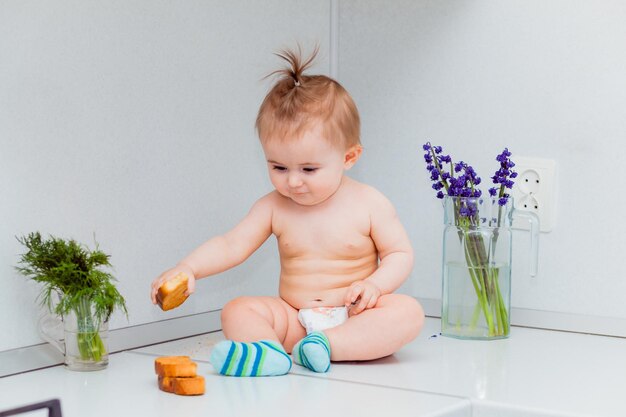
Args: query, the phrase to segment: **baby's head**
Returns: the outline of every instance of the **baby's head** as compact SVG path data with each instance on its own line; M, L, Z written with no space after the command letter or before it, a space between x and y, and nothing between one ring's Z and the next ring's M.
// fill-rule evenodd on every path
M256 126L261 142L274 141L291 141L302 137L305 132L321 127L324 138L343 151L360 144L360 120L356 105L346 90L336 81L326 75L307 75L303 72L310 67L318 52L317 47L308 59L303 60L299 46L298 51L286 50L276 54L288 63L289 67L274 72L269 75L279 75L278 80L262 102L256 121Z
M288 50L277 55L289 62L291 67L274 72L281 76L263 101L257 118L256 125L267 161L270 180L280 194L301 205L312 206L324 202L336 193L342 183L344 171L350 168L360 157L362 150L359 137L360 125L359 117L355 104L344 88L334 80L324 75L307 75L303 73L311 64L318 49L304 62L299 53Z

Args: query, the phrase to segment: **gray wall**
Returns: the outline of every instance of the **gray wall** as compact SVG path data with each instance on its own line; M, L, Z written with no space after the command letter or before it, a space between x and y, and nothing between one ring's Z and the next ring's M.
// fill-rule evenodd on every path
M341 0L340 77L359 105L364 124L363 139L367 147L359 168L360 178L384 190L394 201L415 245L417 256L412 281L415 296L440 299L442 209L430 186L420 146L427 140L443 146L454 158L470 162L487 182L497 167L494 158L506 145L516 155L554 159L558 169L556 217L554 231L540 236L539 276L531 279L528 274L528 236L519 231L514 238L512 303L515 308L569 314L574 326L588 316L616 318L614 331L626 336L626 283L623 259L625 225L620 214L626 202L622 186L626 141L626 2L615 0L589 1L544 0L468 1L371 1Z
M111 329L221 308L227 300L239 294L275 294L279 268L272 239L247 263L198 286L198 292L179 309L164 313L149 302L149 285L153 278L208 238L234 226L258 197L271 190L260 146L254 132L255 114L271 82L260 80L282 63L272 54L277 48L294 45L296 39L309 48L317 41L324 48L315 70L328 74L329 2L280 0L259 2L175 1L14 1L0 2L0 250L0 351L41 342L34 327L40 313L34 302L39 287L16 274L12 268L22 250L14 236L36 231L74 238L93 246L93 234L103 250L111 254L119 289L128 301L129 321L121 314L113 316Z
M253 127L256 111L270 83L260 79L280 63L271 52L299 41L309 47L318 41L323 49L315 71L329 73L331 1L129 2L12 0L0 3L0 280L0 351L41 342L34 327L40 312L34 301L39 289L12 270L22 249L14 237L36 230L92 243L94 234L102 249L111 254L119 287L129 303L130 320L115 314L110 327L119 328L221 308L228 299L241 294L275 294L279 266L271 240L246 263L229 272L200 282L197 294L179 309L164 314L148 302L149 282L209 236L229 230L247 211L254 200L271 189ZM512 303L519 310L616 319L617 327L626 323L626 287L621 264L622 235L626 228L618 214L626 199L620 188L623 145L626 134L626 5L620 1L339 1L338 78L354 96L363 120L364 156L351 174L383 191L395 204L416 248L416 268L403 291L427 300L440 298L441 208L429 187L420 145L427 140L443 145L455 158L470 161L486 180L495 168L493 158L506 145L514 154L556 159L559 171L556 225L551 233L541 235L540 274L528 278L527 237L521 232L515 236Z

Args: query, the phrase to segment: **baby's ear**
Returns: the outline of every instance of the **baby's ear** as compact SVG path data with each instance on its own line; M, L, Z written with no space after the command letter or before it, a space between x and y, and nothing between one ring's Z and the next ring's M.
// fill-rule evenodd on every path
M363 150L362 146L357 144L358 145L354 145L347 150L344 157L344 167L346 170L349 169L357 162L361 155Z

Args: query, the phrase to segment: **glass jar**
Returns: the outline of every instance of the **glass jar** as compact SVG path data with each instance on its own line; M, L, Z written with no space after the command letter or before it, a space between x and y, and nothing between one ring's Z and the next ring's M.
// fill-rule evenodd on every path
M445 196L444 201L444 219L442 281L442 309L441 332L444 336L466 339L497 339L509 337L510 327L511 270L512 238L511 224L514 216L528 220L531 225L531 275L536 276L539 221L534 213L524 211L514 210L512 197L503 205L498 204L498 198L466 197L455 197Z

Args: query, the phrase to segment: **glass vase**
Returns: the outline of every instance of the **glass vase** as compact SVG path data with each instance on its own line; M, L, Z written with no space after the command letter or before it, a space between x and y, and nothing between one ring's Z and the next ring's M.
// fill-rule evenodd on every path
M522 211L514 211L512 197L503 205L498 204L498 198L455 197L445 196L444 201L444 219L442 281L442 307L441 334L446 336L464 339L499 339L509 337L510 328L511 269L512 239L511 225L514 216L529 220L531 227L531 261L530 272L533 276L537 274L538 218L534 213Z
M65 359L64 364L67 369L77 371L92 371L104 369L108 364L108 321L102 321L95 313L91 301L87 298L82 298L75 308L61 318L47 314L39 322L40 336L63 354Z

